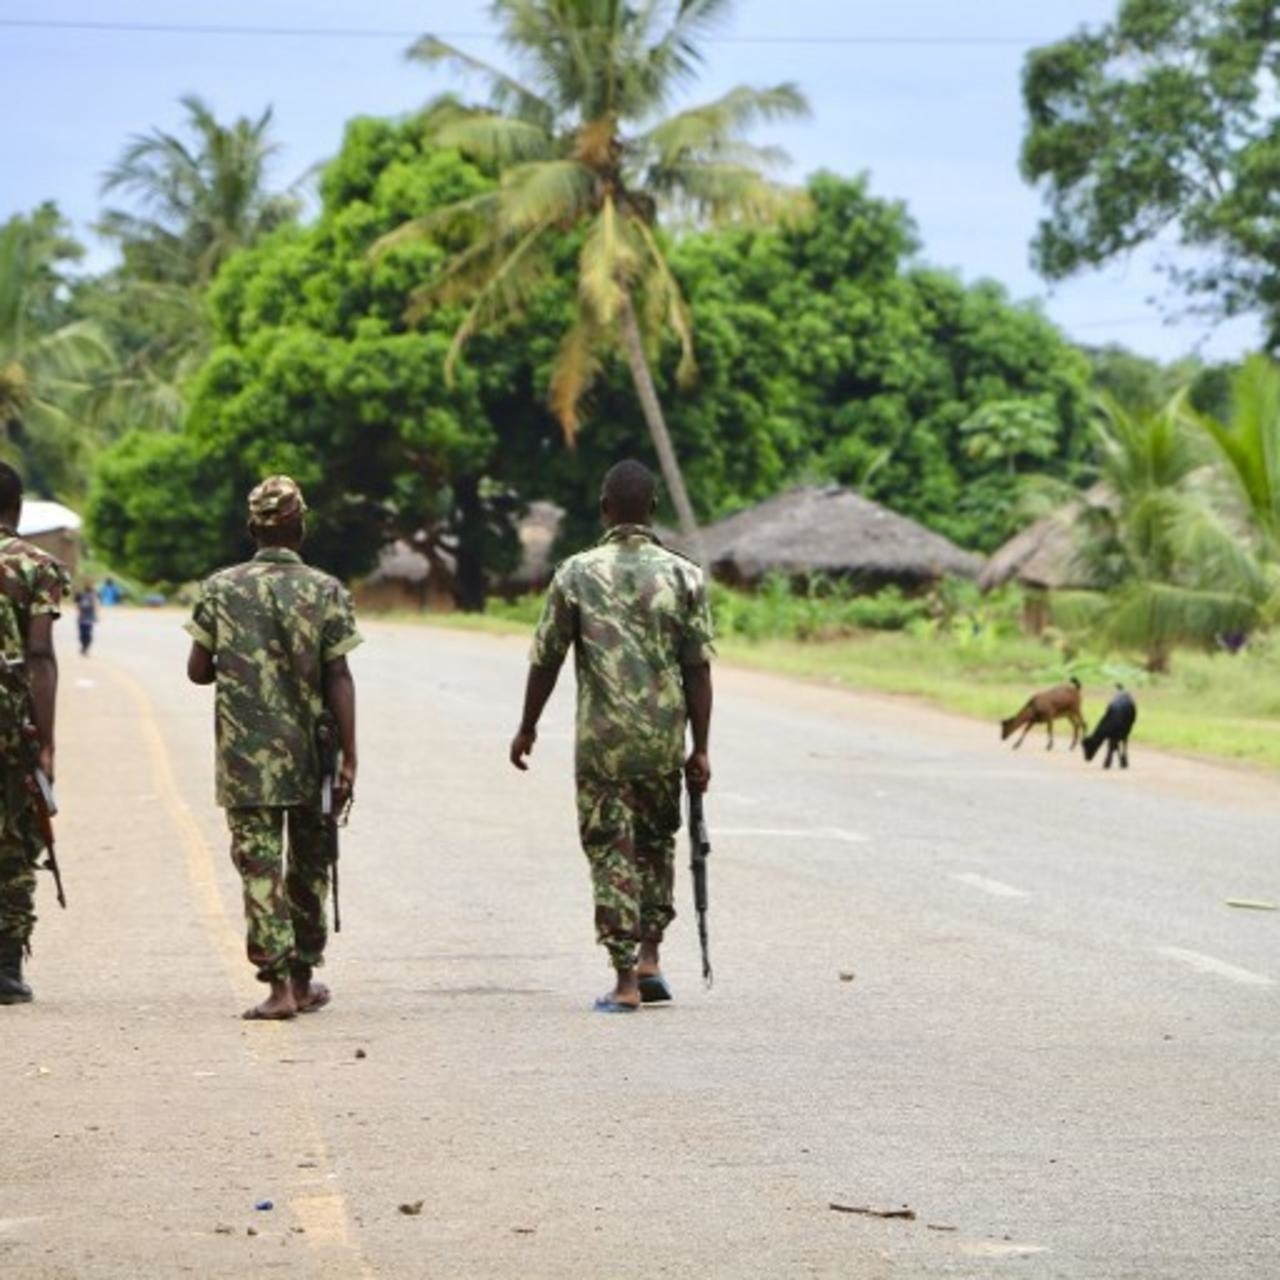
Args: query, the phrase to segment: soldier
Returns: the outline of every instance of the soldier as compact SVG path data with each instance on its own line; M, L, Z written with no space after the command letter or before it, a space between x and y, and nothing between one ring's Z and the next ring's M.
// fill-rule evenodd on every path
M217 801L225 808L232 839L231 856L243 880L248 957L271 994L244 1014L247 1020L279 1020L322 1008L331 998L327 987L311 978L322 962L327 938L326 903L329 880L329 841L321 811L316 725L327 708L336 722L343 760L333 803L339 812L352 795L356 776L355 690L346 655L360 643L350 596L340 582L301 561L307 507L295 481L279 475L264 480L249 495L249 528L259 548L252 561L221 571L204 581L187 630L193 639L187 674L194 683L216 685ZM288 828L288 868L284 864L282 827Z
M30 951L30 939L36 918L34 908L37 863L42 845L28 783L36 762L50 780L54 778L54 729L57 673L51 628L72 585L66 571L57 560L16 536L24 494L21 479L12 467L0 462L0 1005L31 1002L34 993L23 980L22 961ZM34 726L34 739L23 735L27 725Z
M659 945L675 914L673 899L675 835L681 825L681 764L689 786L703 792L710 782L708 740L712 701L712 633L700 569L662 546L649 526L656 503L656 481L647 468L635 461L615 464L604 479L600 507L607 533L595 548L567 559L556 572L533 643L522 722L510 746L510 762L522 771L535 744L537 724L570 646L574 647L577 678L576 780L580 838L592 872L597 940L607 949L616 977L614 989L594 1002L598 1012L623 1013L673 998L660 966ZM684 759L686 721L692 730L692 752Z

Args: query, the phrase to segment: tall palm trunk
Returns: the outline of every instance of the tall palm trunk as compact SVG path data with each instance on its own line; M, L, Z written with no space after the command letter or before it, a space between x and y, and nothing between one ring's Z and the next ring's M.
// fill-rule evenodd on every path
M706 571L707 567L704 544L673 447L645 353L642 339L630 297L625 296L619 313L622 342L642 409L658 458L663 477L677 514L682 534L692 556Z

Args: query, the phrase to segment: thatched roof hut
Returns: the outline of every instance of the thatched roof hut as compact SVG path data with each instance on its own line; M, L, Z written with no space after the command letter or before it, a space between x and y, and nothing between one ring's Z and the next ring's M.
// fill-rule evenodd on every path
M519 593L544 589L550 581L555 569L551 552L564 520L564 509L551 502L543 500L532 501L516 523L516 530L521 549L520 564L502 585L504 590Z
M357 605L367 611L406 610L450 611L455 608L457 560L452 550L428 543L424 533L412 540L401 539L381 548L375 570L355 586L354 593ZM534 501L512 522L521 547L520 565L506 578L493 587L509 595L541 589L550 581L555 567L550 554L564 517L563 509L548 501Z
M1093 585L1087 568L1080 555L1078 527L1082 517L1088 510L1105 509L1109 504L1109 496L1105 486L1095 485L1080 497L1028 526L993 553L979 576L979 586L984 591L990 591L1010 581L1038 590L1086 589Z
M357 606L362 610L372 612L425 609L447 611L454 609L452 590L453 576L453 558L446 554L437 554L435 563L409 541L401 539L382 548L374 571L354 586L353 593Z
M916 590L947 576L976 579L983 562L940 535L845 488L812 486L793 489L703 529L704 546L713 577L733 585L754 585L772 573L800 579L820 574L852 581L870 590L890 584Z

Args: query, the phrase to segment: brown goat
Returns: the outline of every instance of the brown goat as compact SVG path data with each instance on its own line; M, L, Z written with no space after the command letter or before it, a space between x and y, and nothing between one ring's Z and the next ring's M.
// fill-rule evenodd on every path
M1053 723L1056 718L1067 717L1071 722L1073 733L1070 749L1074 749L1085 730L1085 724L1081 712L1080 682L1074 676L1069 682L1034 694L1017 714L1001 722L1001 740L1005 740L1021 726L1024 731L1013 748L1021 746L1032 726L1041 723L1046 725L1048 736L1047 750L1054 746Z

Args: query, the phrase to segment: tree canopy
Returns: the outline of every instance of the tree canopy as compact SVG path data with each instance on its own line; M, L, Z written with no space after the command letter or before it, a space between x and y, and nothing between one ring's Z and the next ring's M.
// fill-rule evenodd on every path
M442 250L429 244L410 245L376 260L367 253L374 240L419 208L483 189L488 180L453 151L424 152L420 126L366 120L352 123L341 156L327 169L322 184L323 212L311 228L286 227L225 265L210 296L215 346L193 383L182 445L141 432L125 440L101 470L89 511L96 538L126 569L174 582L234 558L245 546L242 496L263 473L286 470L302 484L314 509L312 549L320 563L345 576L368 570L384 541L448 522L458 476L477 476L493 447L492 427L477 398L477 378L469 374L446 387L442 368L452 332L445 325L409 331L402 320L405 302L425 265L441 260ZM187 501L168 514L152 510L146 492L159 486L177 457L205 513L200 529L213 537L183 536ZM181 557L162 549L183 546Z
M1023 75L1028 124L1022 152L1023 174L1042 189L1049 207L1033 247L1037 266L1054 280L1105 263L1139 246L1175 236L1187 252L1169 268L1175 282L1217 315L1257 312L1267 321L1269 346L1280 347L1280 238L1276 234L1274 194L1280 174L1280 136L1276 106L1280 80L1280 17L1272 0L1121 0L1115 21L1031 52Z
M529 294L520 313L475 338L475 355L450 383L444 365L466 302L438 302L410 328L404 310L418 283L447 260L452 247L421 236L371 256L368 248L411 216L493 190L497 174L436 143L421 121L356 120L321 183L323 209L313 226L285 228L226 264L210 296L216 344L195 383L182 444L136 436L114 452L100 473L90 516L100 546L139 575L174 582L234 557L244 546L240 496L262 472L288 469L305 485L316 512L314 549L323 564L347 576L366 571L385 540L399 536L451 551L461 543L492 571L509 562L513 546L497 508L548 497L568 511L567 545L592 537L600 474L620 456L653 457L624 358L606 353L589 407L591 427L568 449L546 399L575 297L572 280L554 273ZM995 285L971 286L916 264L916 233L902 207L872 197L865 182L821 176L809 185L807 218L783 228L708 228L673 241L668 255L699 331L700 378L687 392L677 388L681 351L674 337L655 351L654 374L699 508L713 518L807 478L845 481L977 549L994 546L1015 526L1022 474L1044 468L1069 477L1084 450L1086 363L1036 310L1012 306ZM139 493L186 475L207 515L181 556L189 503L175 503L172 529Z

